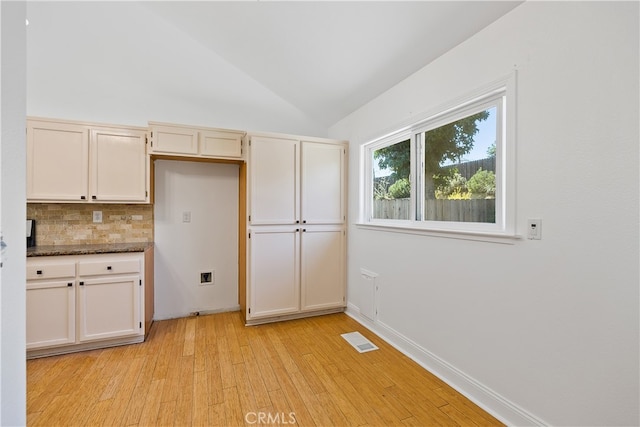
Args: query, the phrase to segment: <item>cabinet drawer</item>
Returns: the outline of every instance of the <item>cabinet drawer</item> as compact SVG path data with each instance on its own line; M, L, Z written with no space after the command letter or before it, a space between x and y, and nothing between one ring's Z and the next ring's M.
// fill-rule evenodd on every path
M130 273L136 273L140 272L140 259L131 259L129 260L116 260L94 261L89 262L87 261L81 261L79 264L79 276L104 275L108 275Z
M27 263L26 276L27 280L60 278L75 277L76 271L74 262L67 263L62 263L50 264L44 263L40 264L34 263Z

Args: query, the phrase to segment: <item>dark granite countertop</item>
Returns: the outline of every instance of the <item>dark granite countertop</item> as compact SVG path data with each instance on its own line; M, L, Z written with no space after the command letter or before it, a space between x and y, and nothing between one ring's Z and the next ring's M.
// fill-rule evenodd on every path
M148 248L153 246L153 242L145 242L141 243L121 243L99 244L84 244L36 246L27 248L27 257L48 256L71 255L82 255L93 254L114 253L143 252Z

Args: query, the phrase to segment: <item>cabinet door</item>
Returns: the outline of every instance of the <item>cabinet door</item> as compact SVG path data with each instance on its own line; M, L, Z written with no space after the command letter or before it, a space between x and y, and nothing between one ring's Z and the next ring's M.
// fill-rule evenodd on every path
M131 130L112 130L92 129L91 134L91 161L90 166L91 186L91 199L98 201L145 202L147 198L147 167L145 133L141 131Z
M295 140L260 137L253 136L250 142L250 164L249 168L250 180L250 221L252 225L263 224L295 224L299 219L299 178L298 174L299 166L299 142Z
M344 268L345 252L345 232L342 227L318 226L310 226L303 229L301 236L301 310L304 311L340 307L345 305L345 272Z
M176 126L154 126L151 128L152 136L152 143L149 151L155 153L174 154L197 154L198 150L198 130Z
M302 187L301 200L301 217L304 223L311 224L342 224L345 220L345 168L344 161L346 148L342 145L302 141L302 148L301 183Z
M209 157L232 158L238 159L242 157L242 135L237 133L216 131L200 131L200 154Z
M71 277L68 281L27 282L26 301L26 349L31 349L71 344L75 343L75 279Z
M249 290L250 294L248 318L253 318L267 316L274 316L294 313L299 311L299 236L300 232L296 229L275 229L253 228L250 233L249 243L250 251Z
M141 287L140 276L98 278L87 280L80 278L78 293L79 338L80 342L143 334L140 312L140 299Z
M86 200L88 193L88 166L89 132L86 127L70 124L29 120L27 124L27 200L75 201Z

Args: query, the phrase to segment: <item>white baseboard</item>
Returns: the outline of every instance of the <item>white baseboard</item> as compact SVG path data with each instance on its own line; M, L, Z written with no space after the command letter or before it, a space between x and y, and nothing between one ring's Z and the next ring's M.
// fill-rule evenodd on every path
M442 359L438 357L392 328L379 321L373 322L360 314L357 306L349 303L345 312L351 317L402 353L439 378L487 412L505 424L512 426L544 426L548 424L531 414Z

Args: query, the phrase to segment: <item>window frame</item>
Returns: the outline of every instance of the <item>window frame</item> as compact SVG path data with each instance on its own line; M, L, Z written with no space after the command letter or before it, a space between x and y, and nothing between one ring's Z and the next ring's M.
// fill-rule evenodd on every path
M381 137L371 140L361 146L361 204L358 227L381 230L508 243L517 238L515 227L515 157L516 150L515 113L516 72L510 75L437 109L431 114L423 115L404 126ZM420 197L424 197L424 186L422 182L422 156L424 152L423 133L492 107L497 105L496 116L496 223L422 220L424 202L419 201ZM410 220L373 218L373 170L374 164L373 153L377 150L404 141L410 139L411 170L410 177L411 187Z

